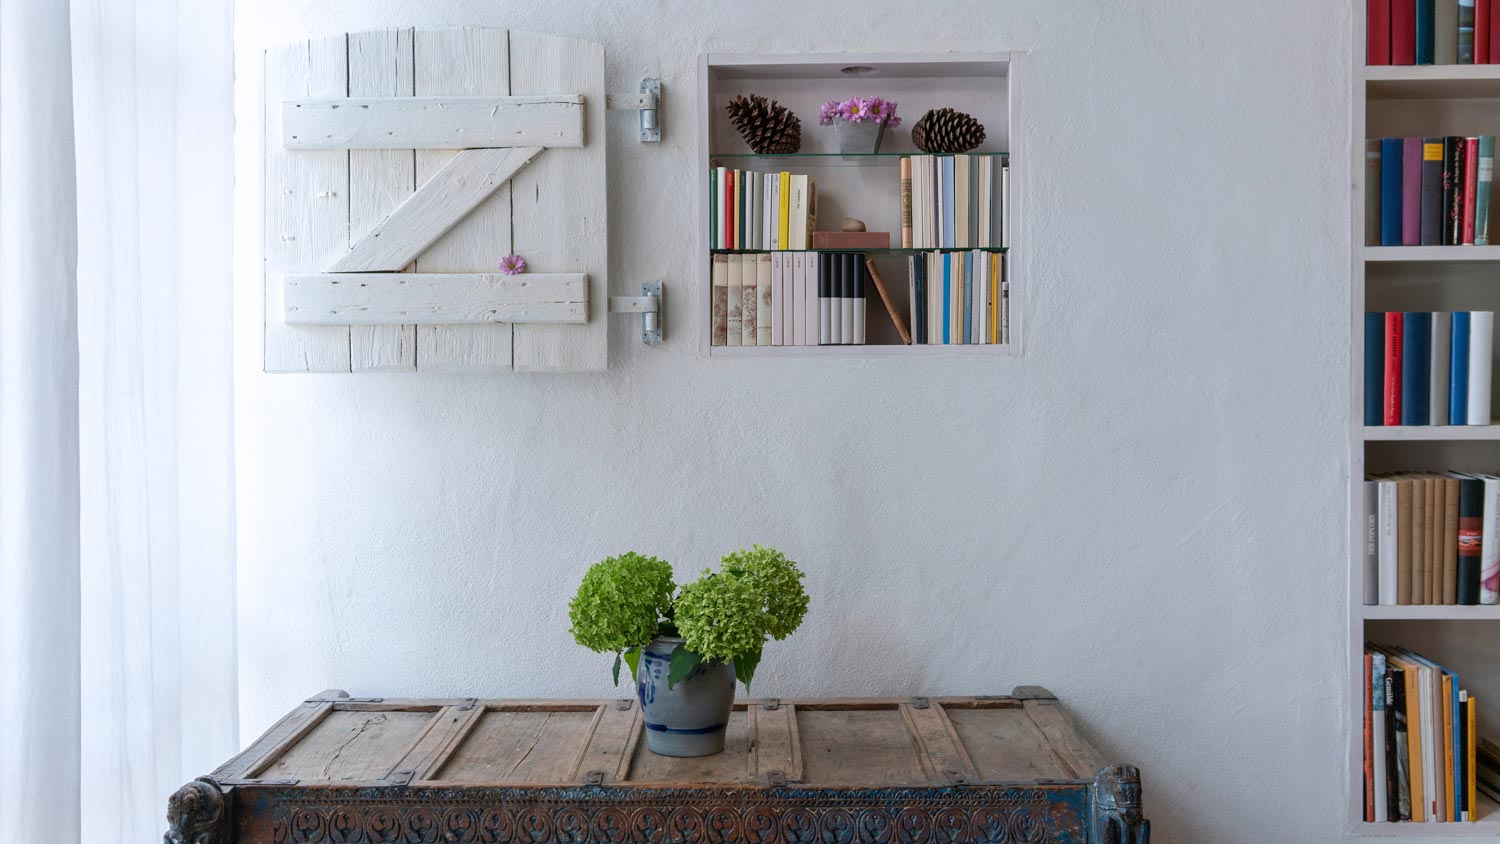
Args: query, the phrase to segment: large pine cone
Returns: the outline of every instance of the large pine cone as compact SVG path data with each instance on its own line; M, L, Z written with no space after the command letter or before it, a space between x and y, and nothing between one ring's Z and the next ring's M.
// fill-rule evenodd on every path
M763 96L752 94L747 99L744 95L738 96L725 107L731 122L740 133L755 154L792 154L800 151L801 135L799 118L784 106Z
M928 111L911 128L912 141L919 150L928 153L960 153L977 148L986 139L985 127L971 115L947 107Z

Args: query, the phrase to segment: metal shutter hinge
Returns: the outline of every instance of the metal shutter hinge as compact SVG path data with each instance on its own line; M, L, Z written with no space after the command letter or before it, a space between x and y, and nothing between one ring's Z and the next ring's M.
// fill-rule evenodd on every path
M659 344L663 337L663 313L664 309L663 294L663 284L659 282L642 283L642 296L611 296L609 302L609 310L610 314L631 313L638 313L642 315L642 342L651 345Z
M651 143L661 142L659 105L661 86L659 78L643 78L640 83L640 94L633 96L617 96L611 95L607 97L607 108L614 110L639 110L640 142Z

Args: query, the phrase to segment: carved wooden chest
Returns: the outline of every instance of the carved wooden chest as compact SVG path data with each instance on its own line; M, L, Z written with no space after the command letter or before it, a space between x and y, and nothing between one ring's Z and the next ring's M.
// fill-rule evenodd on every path
M185 785L169 800L167 841L177 844L918 844L1146 844L1150 826L1141 818L1139 772L1131 766L1111 766L1081 738L1053 695L1038 687L1019 687L1009 697L878 699L750 700L737 702L723 755L670 759L647 751L636 701L356 699L334 690L310 698L242 753L210 775Z

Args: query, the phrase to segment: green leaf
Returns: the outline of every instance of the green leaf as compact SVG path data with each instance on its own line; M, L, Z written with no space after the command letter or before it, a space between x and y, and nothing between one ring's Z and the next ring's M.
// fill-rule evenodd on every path
M633 682L638 682L638 668L640 657L640 649L636 647L630 647L624 653L624 660L631 670L631 674Z
M703 657L696 652L688 650L684 645L680 644L673 650L670 657L668 677L668 689L674 688L675 684L687 679L701 662Z
M744 684L747 694L750 689L751 680L761 658L762 648L756 648L753 652L737 657L734 661L736 677Z
M619 677L622 659L620 654L616 652L612 672L615 687L618 687L619 681Z

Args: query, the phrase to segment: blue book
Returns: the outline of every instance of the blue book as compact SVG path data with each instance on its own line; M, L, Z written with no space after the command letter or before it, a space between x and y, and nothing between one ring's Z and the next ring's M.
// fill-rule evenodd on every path
M1435 63L1435 0L1416 0L1415 17L1415 64L1420 65L1431 65Z
M955 185L954 160L952 156L945 156L941 158L942 178L942 211L943 239L940 245L945 248L954 248L955 240L955 211L954 207Z
M1405 312L1403 316L1402 341L1402 392L1401 425L1429 425L1429 403L1431 364L1431 330L1432 320L1430 312Z
M963 342L967 344L974 343L972 319L973 285L973 275L972 252L964 252L963 257L963 269L964 283L963 287L964 307L963 311L964 319Z
M926 267L927 262L924 255L912 256L915 289L914 316L912 331L914 344L926 344L928 340L927 322Z
M1470 313L1457 311L1452 314L1451 327L1449 405L1449 425L1467 425L1467 403L1470 319Z
M1381 190L1380 241L1383 246L1402 246L1402 176L1403 138L1382 138L1381 143Z
M1383 424L1384 346L1384 330L1385 314L1380 312L1367 312L1364 316L1364 420L1363 424L1367 426L1379 426Z
M951 275L951 253L943 253L943 319L942 338L943 344L951 344L952 300Z

